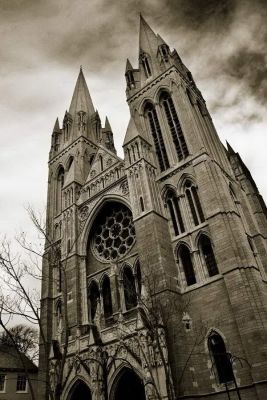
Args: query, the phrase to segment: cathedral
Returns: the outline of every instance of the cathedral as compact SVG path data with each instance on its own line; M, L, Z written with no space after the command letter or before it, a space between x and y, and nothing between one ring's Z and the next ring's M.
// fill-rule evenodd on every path
M126 96L130 111L130 118L123 144L124 158L117 156L108 117L103 126L91 98L82 69L79 73L70 106L61 125L57 119L53 130L49 162L46 245L43 260L39 380L39 398L67 400L134 400L223 399L267 400L267 220L266 206L248 169L237 152L227 143L227 148L221 143L202 95L192 75L175 50L171 50L159 34L155 33L141 16L140 21L138 62L136 69L128 59L126 65Z

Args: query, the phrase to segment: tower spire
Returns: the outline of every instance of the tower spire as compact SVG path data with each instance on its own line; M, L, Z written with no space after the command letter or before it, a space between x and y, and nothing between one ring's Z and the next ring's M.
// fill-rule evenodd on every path
M132 64L131 63L127 57L126 66L125 72L130 71L128 70L133 70Z
M88 115L92 115L95 112L91 97L84 77L83 71L81 65L77 81L75 87L71 103L69 110L69 113L74 117L75 114L80 111L85 111Z
M145 20L142 15L141 13L140 15L140 20L139 41L139 52L145 52L151 55L155 52L157 51L157 36Z
M58 116L55 122L54 129L53 127L53 132L60 132L60 128Z

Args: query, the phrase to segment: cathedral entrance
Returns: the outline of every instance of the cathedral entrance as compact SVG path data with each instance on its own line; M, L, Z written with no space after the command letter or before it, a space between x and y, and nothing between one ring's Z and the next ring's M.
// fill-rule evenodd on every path
M142 381L136 373L132 370L125 368L119 378L116 384L114 392L113 400L144 400L146 399L144 386Z
M90 400L92 399L91 392L89 388L83 381L79 380L73 385L73 386L69 394L68 399L69 400Z

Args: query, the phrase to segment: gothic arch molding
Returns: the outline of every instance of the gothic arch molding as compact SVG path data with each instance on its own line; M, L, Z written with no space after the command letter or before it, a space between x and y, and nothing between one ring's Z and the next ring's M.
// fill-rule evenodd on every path
M180 194L184 192L184 185L187 180L191 181L197 188L197 186L196 181L194 176L191 174L187 173L183 173L180 178L177 185L178 191Z
M134 262L133 265L133 271L135 275L137 270L138 264L141 268L141 266L140 262L139 257L137 257Z
M134 274L134 270L133 266L129 263L128 262L124 262L120 268L119 271L119 279L123 279L123 276L125 268L130 268L133 274Z
M94 221L102 207L107 203L110 202L115 202L120 203L126 206L132 212L131 206L128 200L123 197L119 195L109 195L111 194L103 196L99 199L90 211L89 215L86 221L81 234L78 246L78 250L80 254L81 255L86 256L88 239L89 239L90 231Z
M181 241L179 241L179 244L178 242L175 248L175 256L178 260L178 255L181 247L184 246L186 246L189 250L191 254L192 250L190 243L186 242L188 241L183 240Z
M208 341L209 336L214 332L221 336L225 344L228 347L227 339L223 332L218 328L216 327L210 327L207 332L205 336L204 345L205 351L208 355L209 354Z
M108 389L109 399L112 400L116 400L115 396L117 387L121 378L125 372L126 371L132 371L141 381L142 382L144 377L143 374L142 370L140 365L132 359L133 360L126 360L121 361L121 363L111 375L108 380Z
M170 184L167 184L162 188L161 193L161 197L165 203L166 197L166 195L169 190L175 191L174 192L177 196L177 189L174 185Z
M100 286L100 281L99 281L94 277L91 279L90 280L87 285L87 286L89 290L90 286L95 284L98 288L99 290Z
M103 284L103 283L106 278L108 278L110 281L110 276L108 272L105 271L100 277L99 280L99 288L101 292Z
M153 97L151 96L149 97L147 97L143 99L139 105L138 110L137 110L139 114L140 115L144 116L144 111L147 104L152 104L154 108L155 104L153 100Z
M65 168L63 164L63 163L60 162L56 167L55 170L54 178L57 179L59 173L61 169L63 169L65 174Z
M75 373L77 372L73 371L71 373L71 377L69 378L69 382L64 389L62 394L61 396L62 400L74 400L72 397L74 393L75 390L79 384L84 385L87 387L91 395L91 399L89 397L88 400L92 399L92 392L91 388L92 386L92 382L88 382L86 378L81 374L77 374Z
M67 159L65 163L65 171L69 171L69 170L71 166L72 162L74 162L74 155L70 154Z
M210 238L210 233L205 229L201 229L197 234L194 241L194 248L198 249L199 247L200 242L199 244L199 242L202 236L206 236L210 241L212 244L211 236Z
M158 88L157 89L154 94L153 99L154 104L159 104L161 94L164 92L166 92L171 96L172 96L171 85L171 83L168 87L168 85L163 85Z

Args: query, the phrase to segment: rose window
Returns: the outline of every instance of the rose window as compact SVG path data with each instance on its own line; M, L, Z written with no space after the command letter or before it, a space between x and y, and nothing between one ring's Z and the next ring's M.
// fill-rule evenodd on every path
M125 255L132 247L135 241L135 231L133 223L131 211L123 205L119 204L114 204L108 203L103 209L101 213L97 218L94 224L93 230L94 232L92 236L91 245L92 250L96 257L101 259L103 261L110 261L115 260Z

